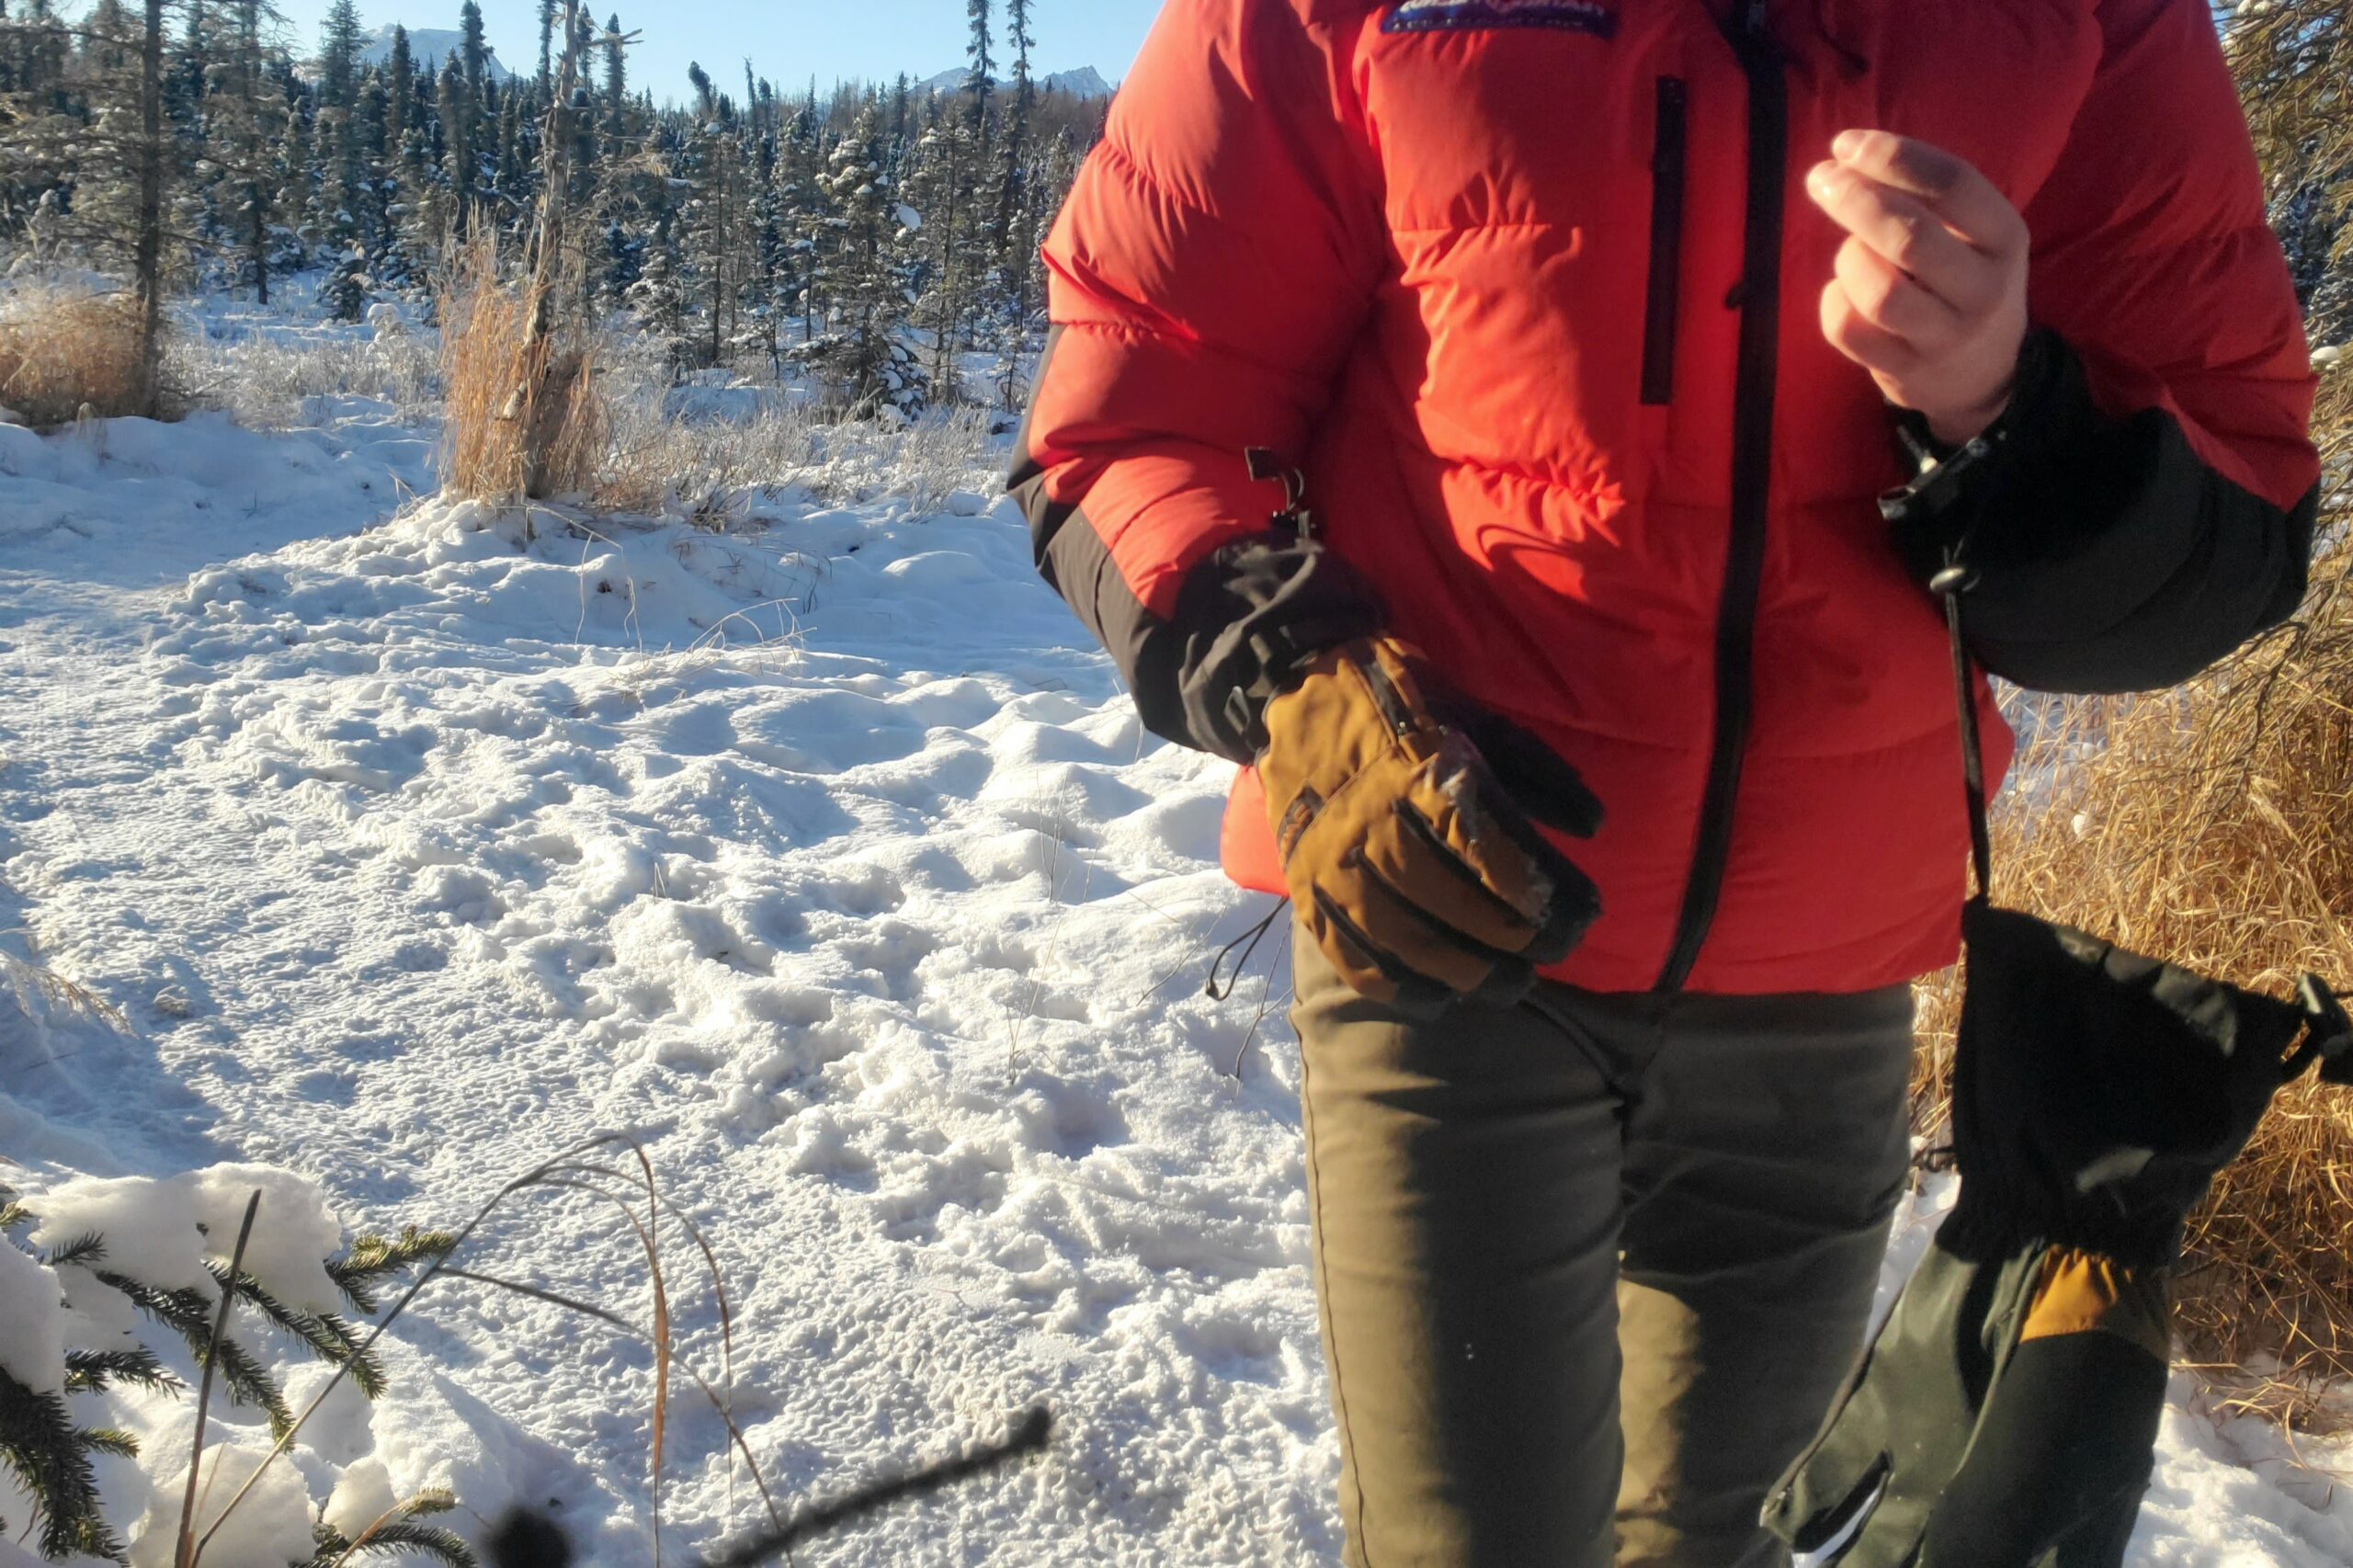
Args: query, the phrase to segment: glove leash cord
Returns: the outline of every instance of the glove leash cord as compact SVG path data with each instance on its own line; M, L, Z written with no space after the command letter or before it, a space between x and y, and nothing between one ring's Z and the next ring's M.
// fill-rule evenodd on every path
M1977 886L1976 903L1990 903L1992 889L1990 835L1981 726L1975 699L1974 667L1961 629L1961 596L1975 584L1976 573L1960 562L1957 551L1948 551L1948 565L1932 579L1930 586L1943 602L1955 678L1973 865ZM2334 990L2315 975L2307 974L2300 986L2298 1001L2307 1018L2307 1031L2302 1043L2282 1062L2282 1081L2291 1081L2318 1061L2325 1082L2353 1086L2353 1017Z
M1229 998L1240 983L1247 964L1260 942L1290 902L1287 896L1279 900L1262 920L1225 945L1212 960L1204 994L1211 999L1222 1002ZM1231 978L1220 979L1227 959L1239 948L1242 956L1235 961Z
M1990 902L1992 891L1991 845L1981 727L1975 692L1974 667L1961 629L1960 596L1975 584L1975 573L1959 562L1956 552L1949 552L1947 566L1931 582L1931 589L1940 596L1944 608L1955 677L1965 787L1978 902Z

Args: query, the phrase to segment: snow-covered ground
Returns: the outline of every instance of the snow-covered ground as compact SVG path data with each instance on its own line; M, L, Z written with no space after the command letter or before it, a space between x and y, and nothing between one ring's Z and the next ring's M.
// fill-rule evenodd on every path
M285 430L119 421L47 437L0 426L0 949L85 987L120 1019L0 983L0 1180L38 1196L80 1173L165 1175L238 1159L315 1177L354 1228L457 1223L507 1178L600 1129L630 1130L719 1254L734 1327L733 1407L779 1500L799 1499L989 1437L1040 1399L1063 1422L1046 1459L877 1517L799 1551L801 1563L1319 1563L1337 1561L1334 1444L1317 1351L1280 937L1268 940L1232 1001L1200 994L1211 954L1266 912L1213 866L1227 769L1144 735L1105 661L1031 570L1025 534L980 460L940 512L881 494L847 505L803 485L745 494L729 532L545 508L504 515L432 498L431 435L388 402L311 398ZM551 1504L603 1566L653 1562L646 1352L558 1306L461 1282L434 1285L394 1332L391 1390L372 1411L346 1399L304 1439L298 1472L314 1503L448 1483L472 1515ZM2133 1562L2178 1568L2317 1567L2353 1561L2353 1501L2258 1423L2216 1424L2181 1381ZM650 1292L635 1237L584 1194L531 1193L492 1221L469 1266L646 1320ZM717 1419L682 1395L669 1432L661 1535L673 1562L762 1517ZM685 1355L718 1379L718 1311L678 1233L665 1242ZM106 1463L122 1523L176 1518L119 1460ZM1891 1253L1890 1281L1915 1256L1935 1206L1923 1202ZM169 1443L182 1401L133 1405L126 1418ZM251 1412L229 1410L232 1441L255 1441Z

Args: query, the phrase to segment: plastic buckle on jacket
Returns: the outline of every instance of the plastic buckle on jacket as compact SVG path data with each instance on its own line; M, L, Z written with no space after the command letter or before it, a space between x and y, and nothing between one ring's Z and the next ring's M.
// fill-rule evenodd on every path
M1281 482L1285 491L1285 506L1269 518L1270 526L1287 529L1302 540L1314 540L1316 531L1314 514L1304 506L1306 484L1303 472L1286 463L1281 454L1272 449L1253 447L1244 449L1249 479L1258 483Z
M1878 502L1883 517L1893 525L1931 518L1951 508L1970 486L1984 482L2020 443L2015 437L2041 421L2056 379L2066 361L2063 345L2046 331L2030 332L2021 346L2011 394L2000 415L1978 436L1954 449L1936 441L1925 417L1914 410L1895 408L1895 430L1916 475L1909 483L1884 493Z
M1941 456L1925 444L1908 426L1899 426L1899 431L1921 469L1910 483L1883 493L1879 500L1880 510L1887 522L1898 524L1943 513L1953 506L1974 473L1986 466L2006 441L2007 430L1999 423L1949 454Z

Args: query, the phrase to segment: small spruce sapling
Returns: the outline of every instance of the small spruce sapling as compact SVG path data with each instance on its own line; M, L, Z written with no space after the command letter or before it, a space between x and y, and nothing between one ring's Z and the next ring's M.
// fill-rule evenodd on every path
M67 1346L63 1391L36 1390L0 1367L0 1460L31 1501L30 1540L51 1561L79 1556L125 1563L126 1549L106 1516L93 1456L140 1457L136 1439L113 1427L79 1426L68 1396L104 1394L116 1385L181 1394L187 1388L145 1344L97 1348ZM163 1289L108 1267L104 1236L87 1233L38 1252L17 1236L37 1217L14 1193L0 1187L0 1246L15 1247L48 1267L122 1295L141 1315L184 1343L200 1369L214 1348L217 1300L193 1288ZM358 1355L361 1339L344 1314L295 1309L277 1298L252 1273L212 1261L207 1265L218 1287L321 1360L350 1364L352 1380L370 1400L383 1392L386 1377L373 1355ZM354 1540L320 1526L318 1559L294 1568L327 1568L372 1554L423 1553L454 1568L472 1568L472 1557L449 1532L417 1521L451 1506L441 1494L426 1493L401 1503ZM323 1266L354 1317L369 1318L381 1311L381 1291L399 1275L447 1254L454 1238L410 1226L392 1238L363 1234ZM278 1435L293 1425L283 1393L262 1360L235 1340L222 1335L214 1369L233 1403L262 1410ZM0 1531L17 1534L28 1522L0 1519Z

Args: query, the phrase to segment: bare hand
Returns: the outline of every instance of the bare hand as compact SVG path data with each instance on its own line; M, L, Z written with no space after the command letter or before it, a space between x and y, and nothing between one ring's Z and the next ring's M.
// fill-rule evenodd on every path
M1808 172L1807 191L1848 234L1821 300L1822 330L1834 347L1870 371L1889 401L1921 413L1938 439L1956 446L1979 435L2001 415L2008 401L2028 325L2029 233L2021 214L1985 176L1966 162L1928 143L1882 131L1848 130L1835 140L1832 157Z

